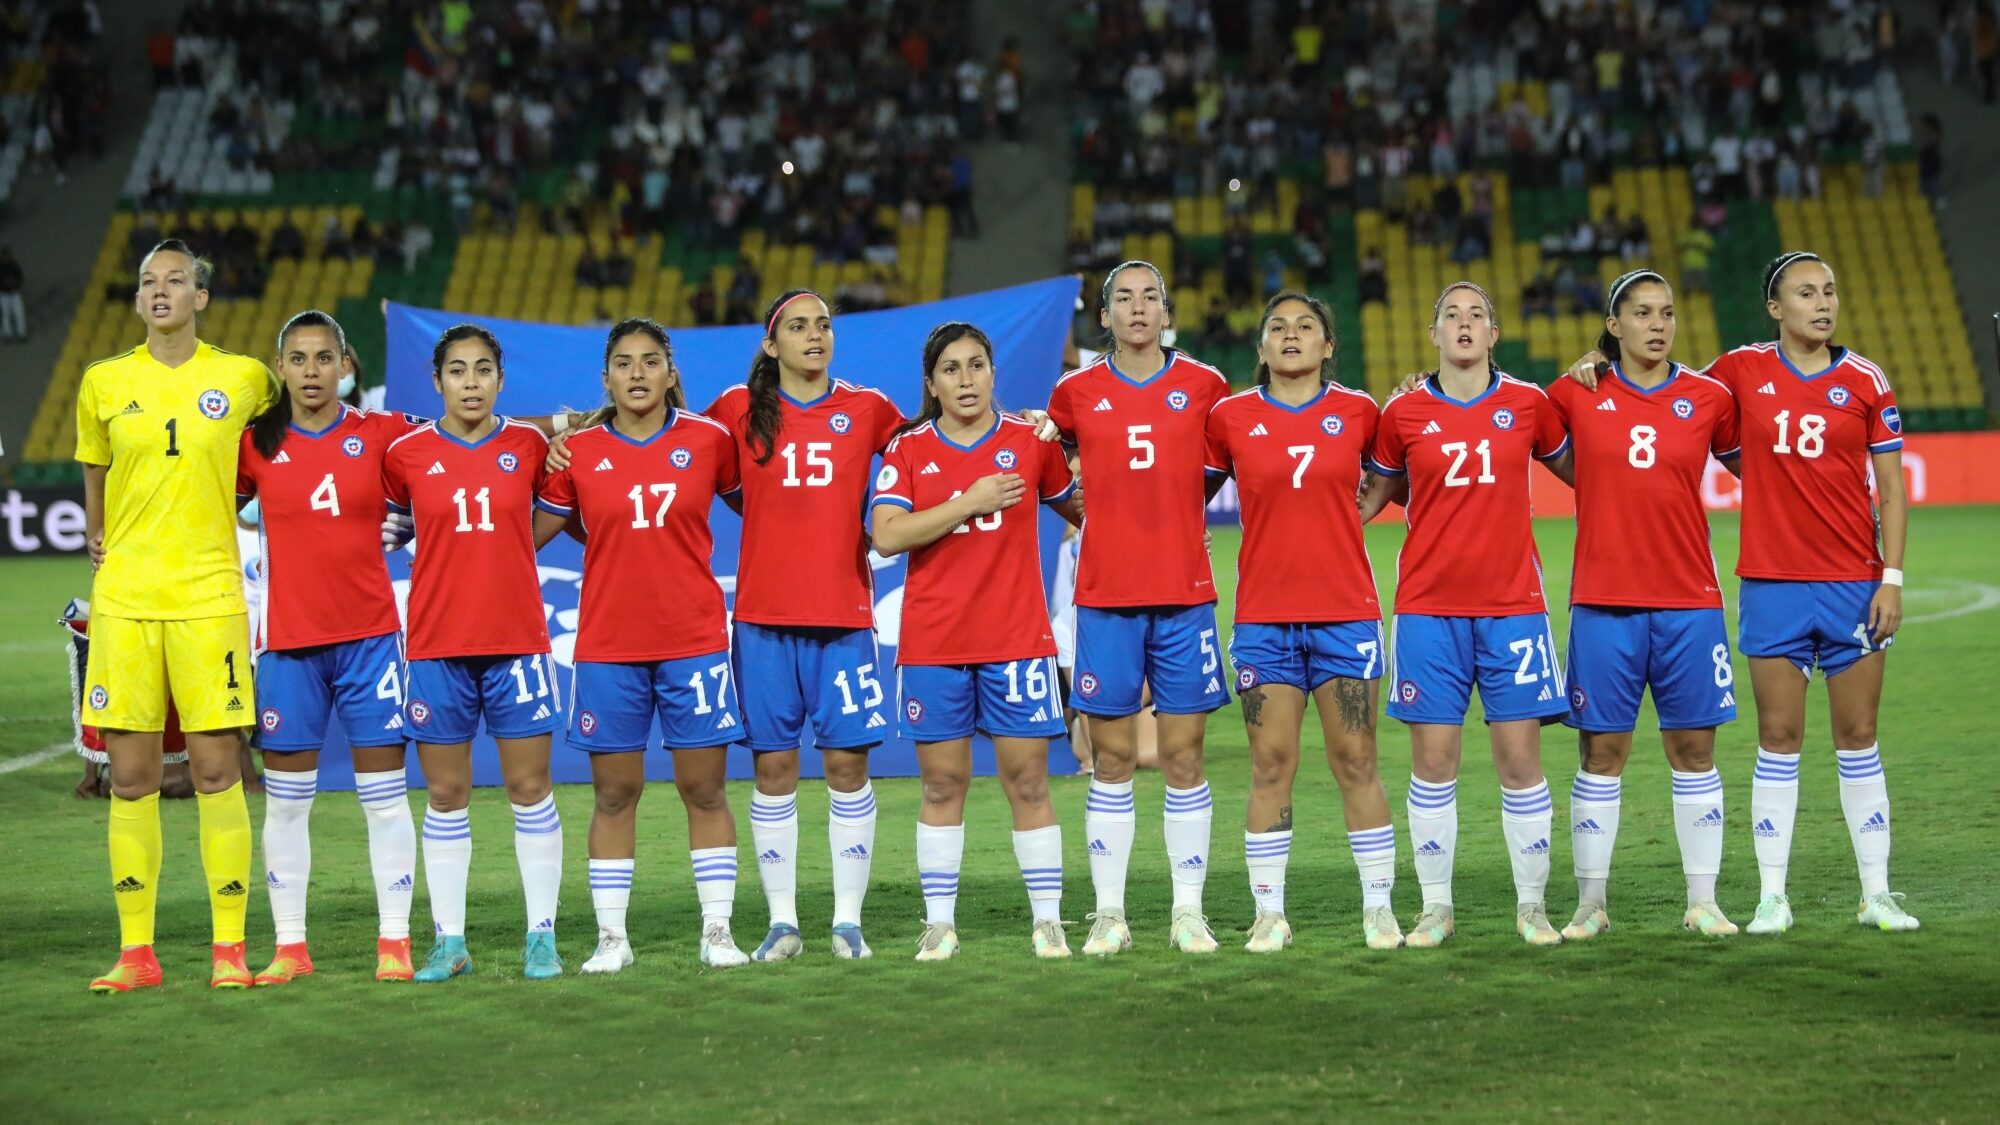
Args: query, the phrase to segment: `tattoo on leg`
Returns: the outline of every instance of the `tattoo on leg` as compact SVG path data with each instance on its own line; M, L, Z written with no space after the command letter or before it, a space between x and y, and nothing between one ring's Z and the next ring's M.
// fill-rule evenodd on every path
M1267 832L1291 831L1293 827L1293 818L1292 807L1288 805L1281 808L1277 821L1263 831Z
M1262 687L1254 687L1242 693L1241 702L1245 723L1249 726L1261 726L1261 714L1265 701Z
M1373 708L1370 704L1367 684L1361 680L1341 678L1334 682L1334 693L1345 729L1350 732L1363 732L1374 729L1375 718Z

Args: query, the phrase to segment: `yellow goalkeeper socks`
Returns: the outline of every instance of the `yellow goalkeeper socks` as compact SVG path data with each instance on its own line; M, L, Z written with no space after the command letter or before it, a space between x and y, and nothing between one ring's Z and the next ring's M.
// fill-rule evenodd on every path
M162 843L158 792L133 800L112 796L109 823L109 859L120 924L122 947L149 946L154 943L157 885L161 865Z
M244 942L252 852L252 831L241 781L219 793L197 793L200 822L200 837L203 866L210 897L214 942L220 944ZM154 855L159 854L156 834Z

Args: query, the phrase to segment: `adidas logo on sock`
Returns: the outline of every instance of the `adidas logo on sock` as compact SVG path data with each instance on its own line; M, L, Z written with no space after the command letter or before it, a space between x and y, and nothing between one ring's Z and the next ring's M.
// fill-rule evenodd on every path
M1551 849L1547 838L1542 838L1520 850L1522 855L1546 855Z
M114 891L118 893L125 893L143 891L147 885L131 876L127 876L115 884Z
M1176 868L1182 870L1202 870L1205 866L1203 858L1199 855L1192 855L1175 864Z
M267 886L276 889L283 889L285 885L279 878L274 871L267 871Z
M533 717L534 720L541 720L549 718L551 714L549 707L545 703L538 708Z
M1617 408L1614 401L1610 399L1605 399L1596 409L1600 411L1611 411L1615 412Z
M1537 700L1539 702L1547 702L1553 699L1552 691L1550 685L1544 685L1539 694Z
M760 863L772 864L784 862L782 854L775 849L768 849L757 856Z
M1089 845L1088 851L1091 856L1110 856L1110 850L1106 844L1100 839L1092 839Z
M1593 819L1588 818L1573 825L1573 834L1586 834L1603 835L1603 828Z
M919 475L932 475L940 473L941 471L935 462L928 462L925 467L921 470Z
M864 844L856 844L842 850L839 854L839 858L845 859L867 861L871 856Z
M1769 818L1765 818L1753 826L1753 836L1767 838L1776 838L1779 834L1773 823Z
M136 399L131 401L125 406L121 412L121 416L129 416L141 414L145 412Z
M411 874L406 873L395 882L391 884L389 889L394 890L409 891L413 890L413 878Z
M1764 395L1774 395L1777 393L1773 382L1767 382L1760 387L1757 393Z
M1442 429L1436 421L1432 419L1424 428L1421 432L1422 435L1427 435L1441 433Z
M1092 410L1096 411L1111 411L1113 408L1107 397L1099 401Z
M1268 429L1261 423L1259 423L1249 431L1247 436L1268 436Z
M885 727L887 725L880 713L873 713L865 725L867 729L873 729Z
M1878 810L1869 817L1860 828L1861 833L1880 832L1886 832L1889 828L1889 824L1884 813Z
M1723 823L1723 817L1718 808L1712 807L1709 811L1691 823L1693 827L1721 827Z
M600 462L594 467L593 471L597 472L610 471L614 469L613 463L607 457L600 460Z
M247 894L247 890L239 880L233 880L219 889L216 893L224 896L235 897Z
M281 450L277 456L272 459L272 464L277 464L290 463L288 451Z
M545 918L534 925L530 931L532 933L553 932L553 922L552 918Z
M440 462L434 462L433 465L427 470L426 475L443 475L446 471Z
M1429 840L1415 850L1415 855L1428 856L1439 856L1444 854L1444 850L1436 840Z

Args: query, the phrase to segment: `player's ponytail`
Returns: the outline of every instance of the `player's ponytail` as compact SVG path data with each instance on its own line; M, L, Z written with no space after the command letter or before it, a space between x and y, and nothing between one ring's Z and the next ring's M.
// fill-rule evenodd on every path
M654 319L646 317L632 317L621 321L610 329L606 339L603 368L608 375L609 361L615 353L618 341L630 335L645 335L660 347L670 373L674 373L672 344L667 330ZM583 413L572 423L571 428L582 429L604 424L616 416L616 405L609 401L604 405ZM686 399L682 383L677 379L665 390L664 398L668 407L675 410L686 410Z
M1656 282L1672 291L1665 278L1654 270L1641 268L1621 275L1609 285L1605 304L1607 321L1616 318L1632 289L1641 282ZM1610 362L1614 364L1621 362L1622 356L1619 338L1611 332L1608 324L1601 331L1595 348Z
M943 413L941 401L932 390L931 377L944 350L953 343L966 338L974 339L985 350L989 367L993 361L993 347L987 335L975 325L960 320L941 324L934 328L925 341L922 354L922 386L920 408L916 416L897 429L897 434L913 431L940 419Z
M772 456L782 423L782 414L779 397L779 365L776 357L766 352L761 345L756 352L746 380L749 402L747 443L757 464L766 464ZM796 288L782 293L767 306L763 318L766 324L765 341L774 340L776 319L780 311L795 298L802 296L819 296L810 289Z
M292 420L292 406L288 385L280 378L277 399L250 424L253 447L267 460L274 458L281 447ZM318 309L308 309L291 317L280 330L276 340L276 358L281 366L288 340L295 330L308 327L324 328L330 331L343 358L351 357L351 352L343 329L332 316Z
M1319 378L1324 382L1334 381L1337 371L1337 335L1333 316L1325 303L1306 293L1284 289L1269 299L1260 319L1256 339L1261 342L1275 309L1285 301L1297 301L1307 305L1315 318L1319 320L1327 341L1335 346L1336 351L1323 359ZM1264 388L1270 386L1271 374L1267 364L1260 357L1255 366L1254 384Z

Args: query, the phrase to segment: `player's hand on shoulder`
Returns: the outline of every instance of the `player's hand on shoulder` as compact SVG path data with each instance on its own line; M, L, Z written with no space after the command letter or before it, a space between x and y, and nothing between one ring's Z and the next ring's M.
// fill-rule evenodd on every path
M976 515L988 515L1016 505L1023 499L1026 489L1024 478L1016 473L995 473L980 479L963 494Z
M570 454L567 447L567 433L558 434L551 438L546 458L546 469L552 474L565 470L571 462Z
M1407 373L1391 392L1390 398L1417 390L1428 376L1428 372Z
M1594 391L1601 377L1609 373L1609 364L1607 358L1599 351L1594 349L1573 363L1567 372L1568 377Z
M1038 439L1044 442L1051 442L1059 440L1061 436L1060 430L1045 411L1033 409L1019 410L1020 417L1034 427Z

